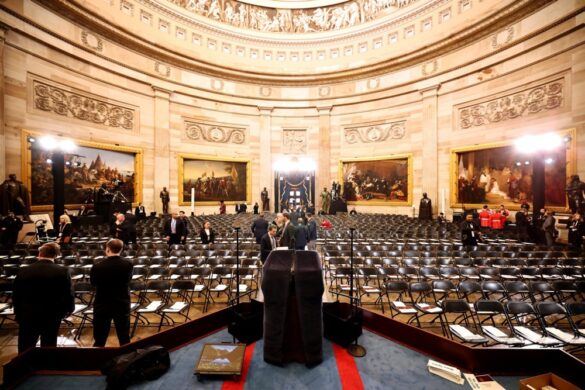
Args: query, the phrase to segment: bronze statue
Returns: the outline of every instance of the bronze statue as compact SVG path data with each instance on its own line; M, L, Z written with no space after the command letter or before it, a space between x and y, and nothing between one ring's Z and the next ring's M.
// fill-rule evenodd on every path
M30 210L30 198L28 189L22 182L17 180L15 174L10 174L8 179L3 182L0 186L0 193L2 197L1 208L1 215L8 215L9 211L13 212L17 215L23 215L25 220L29 220Z
M585 211L585 199L583 194L585 191L585 183L581 181L579 175L571 175L571 180L566 189L568 199L569 207L572 213L579 211L582 215Z
M163 214L168 214L170 198L170 195L165 186L163 189L160 193L160 197L162 202L163 208Z
M325 186L321 194L321 207L322 211L324 214L328 214L329 212L331 201L331 194L327 189Z
M268 192L265 186L264 188L261 192L262 210L263 211L268 211L270 210Z

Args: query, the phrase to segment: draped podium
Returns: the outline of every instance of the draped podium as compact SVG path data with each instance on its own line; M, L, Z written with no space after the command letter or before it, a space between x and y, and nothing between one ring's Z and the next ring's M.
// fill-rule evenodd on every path
M324 287L321 265L318 253L314 251L303 251L281 250L271 252L264 266L263 273L262 287L264 298L264 360L270 363L280 365L292 361L297 361L312 366L320 364L323 359L323 342L322 299Z

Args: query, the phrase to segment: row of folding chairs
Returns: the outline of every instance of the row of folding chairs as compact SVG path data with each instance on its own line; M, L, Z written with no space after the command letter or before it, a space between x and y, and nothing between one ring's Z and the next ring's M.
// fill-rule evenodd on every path
M446 300L441 303L444 335L452 339L457 339L464 343L475 345L504 345L516 347L567 347L570 353L579 350L585 350L585 328L581 327L585 320L585 302L574 302L564 305L557 302L538 302L534 304L521 301L510 301L503 303L496 300L478 300L472 307L465 300Z

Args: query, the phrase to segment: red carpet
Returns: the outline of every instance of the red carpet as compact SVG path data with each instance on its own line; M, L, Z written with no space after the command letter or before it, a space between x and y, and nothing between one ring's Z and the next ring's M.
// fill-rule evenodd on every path
M354 357L349 354L346 349L343 348L338 345L333 343L332 346L338 369L342 387L345 390L363 390L364 388L361 377L355 362Z
M242 373L240 376L238 381L225 381L222 386L220 390L243 390L245 385L247 375L252 358L254 350L256 343L252 343L246 347L243 365L242 369Z

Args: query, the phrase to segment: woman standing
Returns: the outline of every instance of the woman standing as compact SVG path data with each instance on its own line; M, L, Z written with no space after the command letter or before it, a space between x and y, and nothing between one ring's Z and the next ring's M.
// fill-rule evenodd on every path
M71 242L72 234L72 224L70 219L67 214L62 214L59 219L58 231L57 242L61 245L66 245Z
M213 229L212 230L211 225L209 221L205 221L203 227L200 231L200 236L202 244L213 244L215 241L215 233Z

